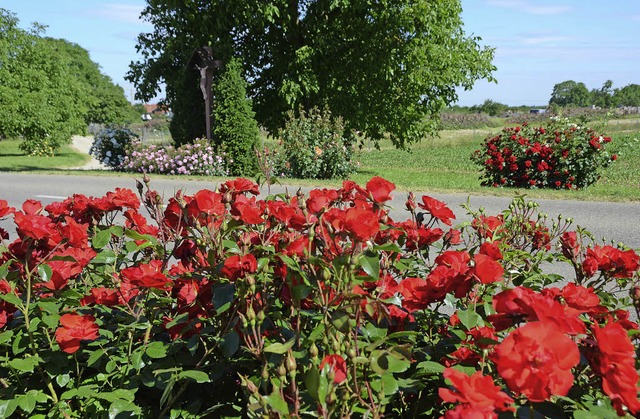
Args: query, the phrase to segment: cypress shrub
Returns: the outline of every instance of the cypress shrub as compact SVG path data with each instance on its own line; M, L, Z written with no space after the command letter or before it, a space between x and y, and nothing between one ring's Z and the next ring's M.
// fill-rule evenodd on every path
M217 147L225 152L228 159L228 165L231 176L250 176L255 174L258 168L255 150L258 145L259 131L250 100L247 96L247 84L242 75L242 65L238 59L234 58L228 62L218 82L214 88L212 139Z

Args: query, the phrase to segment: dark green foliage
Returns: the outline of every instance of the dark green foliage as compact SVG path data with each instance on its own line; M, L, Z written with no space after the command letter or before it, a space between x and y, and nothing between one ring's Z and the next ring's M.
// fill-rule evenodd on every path
M204 100L199 85L200 76L198 72L194 70L186 70L179 75L179 80L180 94L176 96L172 103L172 110L174 113L170 123L170 130L173 141L178 146L192 142L197 138L206 138Z
M214 101L212 139L217 146L225 151L228 161L230 175L237 176L251 176L257 172L257 160L255 152L258 145L259 135L259 129L251 107L251 101L247 98L246 83L242 75L242 67L239 59L232 59L226 66L224 71L214 89Z
M301 110L297 118L290 112L286 127L279 133L283 148L277 151L275 166L275 173L286 177L319 179L344 178L355 171L356 167L352 161L353 145L353 139L346 134L344 124L341 118L333 118L329 110L321 112L316 107L308 112Z
M127 78L137 86L139 99L148 100L157 94L160 81L166 84L167 103L175 112L175 119L190 118L191 112L178 109L184 105L183 75L194 49L210 45L215 59L227 61L233 56L240 56L250 82L249 91L259 124L274 133L285 125L287 112L299 108L328 107L334 115L342 117L347 128L362 131L376 142L387 135L397 147L403 148L437 130L440 111L456 100L459 89L470 89L477 79L491 79L493 50L482 46L478 37L466 35L463 31L460 0L406 0L398 1L356 0L326 1L254 0L238 1L178 2L166 0L153 0L142 13L142 17L153 25L153 31L138 36L138 47L143 59L132 64Z

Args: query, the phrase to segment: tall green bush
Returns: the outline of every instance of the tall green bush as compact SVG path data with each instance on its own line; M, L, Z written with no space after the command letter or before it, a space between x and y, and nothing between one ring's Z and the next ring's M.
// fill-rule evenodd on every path
M247 84L242 75L242 65L238 59L232 59L226 66L224 71L214 89L214 107L213 116L212 139L217 146L224 149L229 160L230 174L236 176L246 176L255 174L257 170L257 161L255 150L258 145L259 135L259 129L251 106L251 102L247 97Z
M342 119L333 117L328 109L321 111L316 108L307 111L301 110L297 117L290 113L285 128L279 132L282 149L278 151L274 165L277 174L286 177L319 179L344 178L355 171L355 165L352 161L353 145L353 138L346 134Z

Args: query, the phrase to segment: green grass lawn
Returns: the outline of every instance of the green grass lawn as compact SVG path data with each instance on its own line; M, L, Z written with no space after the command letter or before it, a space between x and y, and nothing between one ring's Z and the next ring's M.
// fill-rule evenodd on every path
M602 178L594 185L582 191L566 191L481 187L479 179L479 167L471 163L470 156L488 134L500 132L499 128L468 130L442 131L438 138L429 138L412 146L410 152L395 149L389 141L381 141L379 150L365 143L363 148L355 153L354 159L359 162L358 172L350 178L360 184L364 184L373 176L381 176L395 183L398 189L425 192L456 192L477 195L488 195L511 196L518 192L533 198L621 201L640 201L640 125L637 119L612 120L605 132L612 134L613 140L608 146L608 150L619 155L618 160L603 172ZM90 158L65 146L57 157L25 157L18 147L19 141L0 141L0 171L58 171L83 165ZM335 187L341 184L341 180L325 181L312 180L280 179L285 184L324 187Z
M56 156L52 157L48 157L26 156L19 147L21 140L2 140L0 143L0 171L46 171L54 169L62 169L82 166L90 160L89 156L77 152L68 145L64 145Z
M613 130L613 141L609 145L608 150L619 155L618 160L603 172L602 178L595 184L585 190L575 191L566 191L481 187L479 179L479 166L474 165L470 160L471 153L480 147L482 140L490 133L498 133L499 129L463 130L442 132L440 138L427 139L411 148L411 152L395 150L390 143L382 143L380 150L366 149L358 152L355 158L360 164L358 172L353 178L359 183L363 183L376 174L393 182L401 189L421 191L458 192L473 194L486 194L511 196L517 191L536 198L594 200L629 201L640 200L640 134L623 129Z

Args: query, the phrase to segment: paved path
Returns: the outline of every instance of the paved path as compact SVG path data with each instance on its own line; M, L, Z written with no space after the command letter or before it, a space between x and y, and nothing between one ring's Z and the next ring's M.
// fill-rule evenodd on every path
M0 199L6 199L11 205L19 207L27 199L37 199L45 203L63 199L75 193L79 193L91 196L101 196L105 193L118 187L126 187L135 191L135 180L142 177L132 174L122 174L118 176L27 174L8 172L0 172ZM640 249L640 203L617 203L559 200L537 200L541 209L553 218L560 214L575 219L574 223L592 232L598 239L603 238L624 243L633 248ZM446 194L414 191L419 200L422 195L428 195L446 202L456 214L458 223L469 219L461 205L468 201L472 209L484 207L488 215L496 215L507 208L512 198L500 197L470 196L463 194ZM201 189L215 189L217 184L210 181L201 181L182 179L174 180L152 176L151 186L163 194L166 200L181 188L186 194L192 194ZM395 192L393 200L390 204L393 209L391 216L398 220L405 217L404 206L407 194L403 192ZM282 187L277 185L272 187L272 193L282 193L286 189L293 194L298 190L297 186ZM302 188L304 192L310 188Z
M93 136L79 136L77 135L72 137L72 147L81 152L85 154L89 154L90 147L93 144L94 138ZM91 160L86 164L84 166L80 167L73 168L73 170L106 170L108 169L105 165L98 161L95 157L91 156Z

